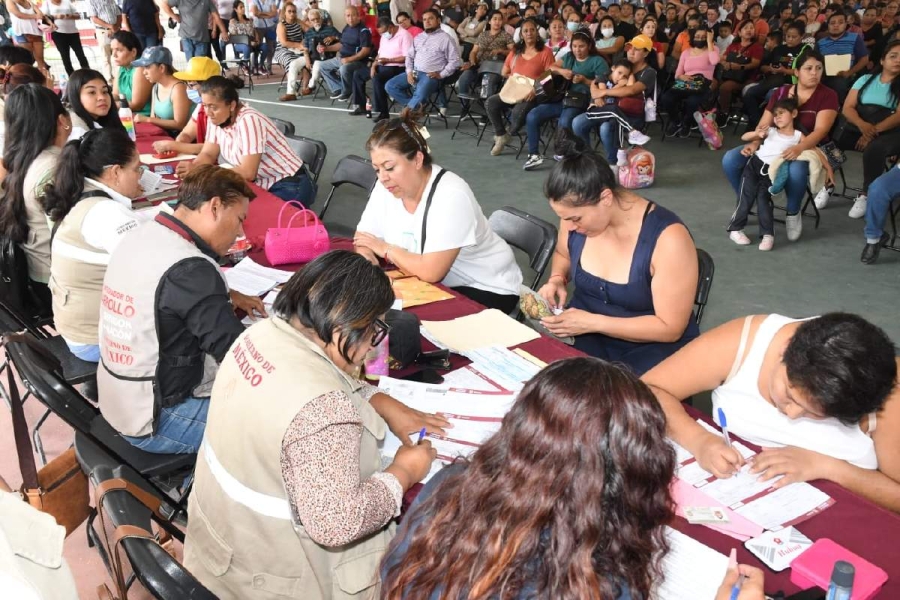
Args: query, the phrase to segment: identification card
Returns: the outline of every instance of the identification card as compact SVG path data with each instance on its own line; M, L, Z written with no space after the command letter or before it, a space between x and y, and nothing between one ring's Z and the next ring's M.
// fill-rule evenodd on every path
M689 507L684 508L684 515L690 524L718 524L731 522L729 518L725 513L723 509L715 507Z

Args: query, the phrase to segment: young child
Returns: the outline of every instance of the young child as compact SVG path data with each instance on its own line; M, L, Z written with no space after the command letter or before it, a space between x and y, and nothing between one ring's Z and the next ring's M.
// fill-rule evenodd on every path
M650 138L634 128L628 120L626 114L619 105L623 98L606 96L593 102L596 102L587 109L586 116L592 120L600 120L617 119L620 125L620 129L628 132L628 142L632 145L643 145L649 142ZM608 80L604 83L595 82L594 86L609 89L634 85L633 65L626 59L621 59L614 62ZM620 143L619 158L621 159L625 152ZM641 104L641 114L643 114L643 100L640 100Z
M756 205L760 236L759 251L770 251L774 244L774 223L772 199L768 188L772 185L769 175L769 166L773 159L780 156L787 149L803 141L804 135L793 127L798 110L796 100L792 98L784 98L775 102L773 109L775 127L747 132L742 137L743 141L763 140L762 146L750 158L743 171L738 205L727 228L731 240L739 245L748 245L752 242L743 231L747 223L749 211Z
M731 22L727 21L721 21L718 25L718 36L715 42L715 44L720 54L724 54L726 50L734 41L733 28Z

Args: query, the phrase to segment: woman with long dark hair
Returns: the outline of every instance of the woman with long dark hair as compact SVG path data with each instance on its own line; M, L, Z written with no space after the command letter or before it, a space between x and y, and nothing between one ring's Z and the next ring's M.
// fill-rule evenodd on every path
M99 362L98 328L102 282L110 256L124 234L137 227L139 218L131 207L132 201L143 193L139 182L142 170L136 146L125 131L120 129L100 129L87 132L83 137L68 142L60 155L52 181L44 189L44 210L57 229L52 240L50 289L52 294L55 326L75 356L90 362Z
M24 251L28 262L28 274L35 290L49 304L50 295L47 286L50 276L50 232L40 197L44 186L51 176L59 156L61 147L66 143L71 125L68 115L55 93L41 85L31 83L18 88L8 96L5 107L6 135L2 162L8 174L0 186L0 235L19 244Z
M0 86L0 148L3 147L5 135L5 126L3 113L4 99L16 88L29 83L36 83L42 85L46 85L46 78L42 72L29 64L24 64L18 63L8 67L0 67L0 81L2 81L2 86ZM0 177L5 176L5 171L0 170Z
M382 563L383 584L382 599L551 598L588 600L649 597L653 582L661 579L660 561L669 549L664 527L674 516L669 487L675 465L674 448L667 442L665 417L651 390L625 369L595 358L581 357L557 361L539 373L525 387L503 421L500 431L483 444L468 460L460 460L438 473L419 494Z
M99 128L112 128L124 130L109 86L105 78L100 72L90 69L81 69L74 72L70 78L66 93L68 106L72 114L72 130L69 140L82 137L88 131Z

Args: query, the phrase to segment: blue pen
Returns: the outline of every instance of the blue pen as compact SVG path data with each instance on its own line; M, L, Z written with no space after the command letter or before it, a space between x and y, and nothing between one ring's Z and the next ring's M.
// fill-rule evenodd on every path
M738 580L734 585L731 592L730 599L728 600L737 600L740 593L742 584L745 577L744 575L740 575Z
M722 430L722 433L725 443L731 450L732 446L728 429L726 417L724 411L720 408L718 408L717 411L720 425Z
M426 427L424 427L420 430L419 434L418 439L416 443L418 444L423 440L426 435Z

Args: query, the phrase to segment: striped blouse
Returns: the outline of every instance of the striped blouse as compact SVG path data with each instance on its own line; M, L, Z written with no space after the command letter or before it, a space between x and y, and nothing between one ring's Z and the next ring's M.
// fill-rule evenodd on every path
M224 128L207 121L208 127L206 141L217 144L220 149L220 161L237 166L246 155L260 155L260 163L255 183L266 189L283 179L294 175L303 166L303 162L292 150L285 137L266 116L255 109L246 105L241 105L232 125Z
M293 49L287 48L278 43L273 59L287 69L292 61L301 56L300 52ZM299 19L293 23L281 22L284 26L287 40L296 43L303 42L304 34Z

